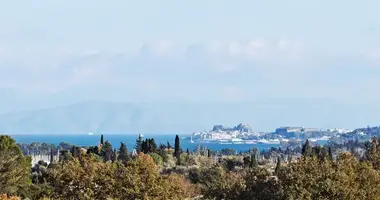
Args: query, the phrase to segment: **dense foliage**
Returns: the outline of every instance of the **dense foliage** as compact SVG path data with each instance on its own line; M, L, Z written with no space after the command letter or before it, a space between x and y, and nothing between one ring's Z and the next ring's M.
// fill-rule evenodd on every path
M58 164L47 173L47 179L52 188L52 193L51 197L55 199L73 199L77 198L82 199L183 199L191 195L188 191L192 189L181 187L186 180L184 178L173 175L165 176L160 175L155 164L150 156L140 153L137 158L131 161L126 166L120 163L104 162L100 162L91 155L85 155ZM188 184L188 188L194 186Z
M30 182L29 175L29 171L31 167L31 159L23 155L20 149L12 138L8 136L0 136L0 194L4 193L11 194L24 194L23 190Z
M230 148L215 153L204 147L199 146L192 152L187 149L185 153L181 150L178 135L174 141L174 148L169 143L157 145L153 139L139 137L136 142L137 154L130 153L123 142L117 151L103 136L98 146L84 148L73 146L67 151L62 151L59 159L48 164L42 161L31 167L29 157L23 155L13 139L8 136L0 136L0 195L0 199L17 199L17 197L35 199L157 199L258 199L262 200L271 199L367 199L371 200L380 198L380 140L376 138L369 142L363 143L349 143L351 148L337 148L337 146L313 146L308 141L298 149L272 149L267 152L259 152L256 148L244 153L238 153ZM299 151L299 157L291 157Z

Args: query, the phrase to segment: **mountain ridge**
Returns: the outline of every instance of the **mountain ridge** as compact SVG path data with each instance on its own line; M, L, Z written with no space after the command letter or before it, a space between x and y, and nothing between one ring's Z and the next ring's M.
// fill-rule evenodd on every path
M130 103L102 101L86 101L68 105L29 111L21 111L13 113L0 114L0 132L15 133L58 133L77 132L81 133L96 132L114 132L118 133L135 132L185 132L190 133L194 128L203 127L201 122L202 117L196 115L202 115L202 110L210 106L192 106L191 110L186 104L164 103Z
M348 105L304 100L297 103L293 101L280 100L265 102L235 102L203 103L143 102L139 103L100 101L85 101L57 107L3 114L0 115L0 132L15 134L31 134L37 133L46 134L87 133L91 132L122 133L189 133L200 130L207 130L214 124L236 124L244 122L250 125L253 131L273 131L278 125L301 125L307 127L333 128L337 127L352 128L365 126L369 124L375 124L375 120L369 121L371 114L375 115L380 108L375 108L357 109ZM346 115L352 116L349 120L343 120ZM371 109L373 111L367 113L367 109Z

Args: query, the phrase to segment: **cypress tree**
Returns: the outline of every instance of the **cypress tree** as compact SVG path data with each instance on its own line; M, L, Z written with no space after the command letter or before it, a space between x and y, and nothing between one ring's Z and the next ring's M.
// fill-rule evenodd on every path
M305 143L302 147L302 154L304 157L308 156L312 156L312 149L310 144L308 140L308 138Z
M186 151L187 155L190 155L190 152L188 148L187 149Z
M50 156L50 164L54 162L54 153L53 149L51 149Z
M142 141L141 150L141 152L146 153L147 153L147 144L146 140L144 141Z
M94 152L94 148L95 147L92 146L88 147L88 148L86 153L89 154Z
M79 149L74 145L73 144L71 151L72 156L74 157L78 157L79 155Z
M157 152L157 145L154 139L152 138L150 142L150 152L154 153Z
M104 139L103 134L101 135L100 144L103 145L104 145Z
M102 155L105 162L112 160L113 151L111 143L108 141L107 140L104 144L104 148L103 146L101 154Z
M323 162L324 161L327 159L328 159L329 155L328 154L328 149L326 147L322 147L321 152L320 158Z
M125 162L129 160L128 151L126 145L122 142L121 142L119 150L118 160L123 161L121 162Z
M144 154L148 153L149 149L149 141L150 140L146 139L145 140L143 143L142 148L142 152L146 153Z
M137 153L139 153L143 151L142 146L143 140L141 134L139 134L137 141L136 139L136 144L135 148Z
M208 157L211 157L211 151L212 150L208 149Z
M275 175L279 175L278 174L281 168L281 162L280 157L277 157L277 161L275 171Z
M111 160L112 158L112 162L116 162L117 160L117 151L115 148L112 153Z
M180 165L180 140L178 135L176 135L175 140L175 145L174 154L177 159L177 164Z
M144 149L143 152L145 153L149 153L151 147L149 146L151 146L150 143L150 139L145 139L145 148L142 149Z
M253 151L255 152L251 155L250 164L250 168L254 168L258 166L257 160L256 157L256 151Z
M314 146L316 147L312 147L312 155L314 155L318 157L319 159L321 157L322 149L322 147L318 146Z
M330 146L328 149L328 153L329 159L331 159L332 161L333 157L332 149Z
M152 141L150 139L146 139L146 147L145 151L148 153L149 153L151 146L150 142Z

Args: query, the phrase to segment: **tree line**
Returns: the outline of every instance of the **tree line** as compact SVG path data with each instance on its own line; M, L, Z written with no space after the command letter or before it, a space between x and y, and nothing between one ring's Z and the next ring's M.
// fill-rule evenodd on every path
M181 149L180 141L178 134L174 139L174 147L170 143L157 145L153 138L137 138L135 148L136 152L130 152L125 144L121 143L119 149L114 149L110 142L101 137L99 145L85 148L72 146L70 150L62 151L59 159L48 164L42 161L34 166L30 165L30 157L24 155L13 139L8 136L0 136L0 195L0 200L21 198L38 199L175 199L275 199L377 199L380 195L380 141L377 137L362 145L365 151L361 154L355 154L350 150L340 152L330 146L312 146L308 139L300 148L300 156L294 159L283 158L280 153L287 150L272 149L273 157L268 160L257 148L241 154L228 150L224 150L226 154L222 155L203 148L197 148L193 151Z

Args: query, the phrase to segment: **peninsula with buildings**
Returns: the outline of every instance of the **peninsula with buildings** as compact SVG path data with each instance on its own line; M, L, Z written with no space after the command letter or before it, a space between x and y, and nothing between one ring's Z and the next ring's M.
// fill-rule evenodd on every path
M342 143L348 140L358 140L362 141L370 139L371 137L380 135L380 127L376 127L358 128L353 130L341 128L326 129L299 127L293 127L289 126L276 128L273 132L256 132L247 124L241 123L236 126L230 127L219 125L215 125L212 130L197 132L193 133L190 138L192 143L208 143L231 144L276 144L301 143L307 139L312 142L327 142Z

